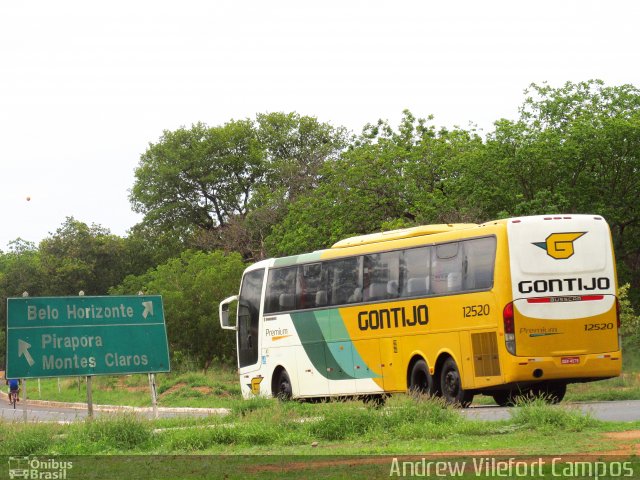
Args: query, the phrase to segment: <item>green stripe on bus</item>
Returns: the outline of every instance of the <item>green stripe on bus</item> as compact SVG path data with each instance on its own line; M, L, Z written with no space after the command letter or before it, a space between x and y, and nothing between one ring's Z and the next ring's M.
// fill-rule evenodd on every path
M337 309L328 310L312 311L293 313L291 316L302 345L316 370L329 380L335 380L380 377L365 369L355 369L354 364L365 365L364 361L354 347Z

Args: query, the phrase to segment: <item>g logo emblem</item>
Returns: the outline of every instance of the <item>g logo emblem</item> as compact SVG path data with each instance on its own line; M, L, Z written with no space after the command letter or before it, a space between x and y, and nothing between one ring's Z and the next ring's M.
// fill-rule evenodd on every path
M250 383L251 390L254 395L258 395L260 392L260 385L263 379L263 377L255 377L251 379L251 385Z
M545 250L549 256L555 259L569 259L574 253L574 242L588 232L573 232L571 233L554 233L548 236L545 242L533 242L533 244Z

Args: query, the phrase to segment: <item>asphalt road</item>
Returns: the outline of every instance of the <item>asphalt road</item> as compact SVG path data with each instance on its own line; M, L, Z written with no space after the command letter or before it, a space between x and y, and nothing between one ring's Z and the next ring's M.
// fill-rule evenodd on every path
M83 419L87 417L88 413L86 408L73 408L60 406L40 405L27 404L27 421L32 422L58 422L65 423ZM162 418L181 416L200 417L216 414L222 414L226 413L225 409L158 408L158 416ZM0 399L0 419L3 421L24 421L24 412L23 405L19 402L15 410L5 399ZM151 408L106 408L96 407L94 410L94 417L98 417L106 415L112 415L125 412L133 412L137 415L148 418L153 418L154 414Z
M591 414L594 418L607 421L620 421L627 422L640 420L640 400L628 401L593 402L583 403L563 403L557 408L574 408ZM27 405L27 420L34 422L70 422L87 417L87 409L83 409L58 406ZM509 419L511 407L485 406L475 406L461 410L467 418L486 420L494 420ZM229 411L223 409L158 408L159 417L191 416L206 416L214 414L224 414ZM4 399L0 399L0 419L7 421L23 421L24 417L23 406L19 403L15 410ZM128 409L123 411L135 411L137 415L152 418L154 414L150 408L142 409ZM123 410L105 409L96 408L94 416L112 415Z
M619 421L628 422L640 420L640 400L635 400L631 401L582 402L578 403L562 403L557 407L578 409L586 413L590 413L596 419L607 421ZM511 407L485 406L477 406L464 409L464 414L469 418L488 420L494 420L509 419Z

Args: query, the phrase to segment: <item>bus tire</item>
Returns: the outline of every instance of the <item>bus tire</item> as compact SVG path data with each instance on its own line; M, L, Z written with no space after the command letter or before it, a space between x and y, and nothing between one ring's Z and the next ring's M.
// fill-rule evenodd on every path
M292 397L292 388L290 378L286 370L282 369L280 371L276 385L276 389L274 393L275 397L282 401L289 401Z
M492 396L497 405L502 407L509 406L513 406L516 401L512 390L504 390L500 391L492 392Z
M467 408L473 400L473 393L463 389L460 374L457 366L455 362L452 358L448 358L444 363L441 370L440 383L440 389L443 398L447 403Z
M550 404L557 404L562 401L566 393L567 385L564 383L545 383L532 387L532 396L535 398L540 398Z
M380 408L384 407L385 403L386 403L387 395L383 394L374 394L370 395L366 395L361 397L364 404L370 406L374 408Z
M411 394L424 395L428 395L430 396L434 394L434 385L433 378L430 373L425 360L419 358L413 365L408 377L408 389Z

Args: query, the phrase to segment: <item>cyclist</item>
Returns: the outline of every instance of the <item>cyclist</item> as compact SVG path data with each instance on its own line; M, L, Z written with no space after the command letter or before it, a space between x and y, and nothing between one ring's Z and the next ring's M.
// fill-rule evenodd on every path
M11 404L11 393L15 392L17 400L19 401L20 381L17 379L8 379L7 378L6 383L9 387L9 401Z

